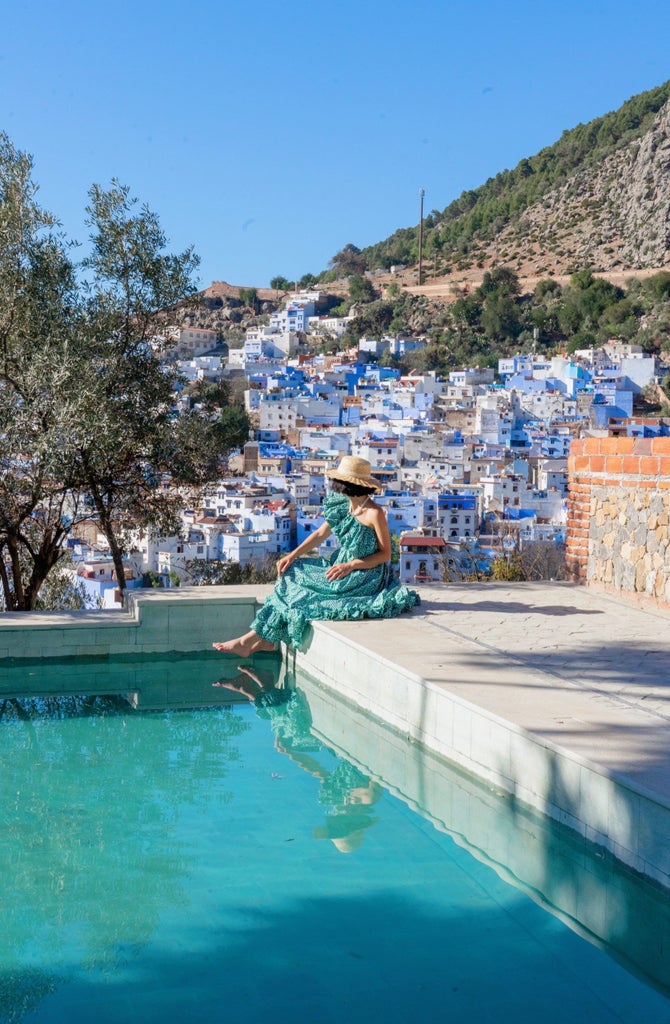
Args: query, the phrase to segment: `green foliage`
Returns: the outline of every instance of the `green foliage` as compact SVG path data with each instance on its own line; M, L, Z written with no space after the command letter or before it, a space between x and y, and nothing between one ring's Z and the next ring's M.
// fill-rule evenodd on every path
M661 271L648 279L644 284L645 290L658 300L670 300L670 271Z
M491 295L511 297L517 297L521 291L518 275L512 270L505 266L500 266L491 271L486 271L483 276L482 283L476 294L481 298L485 298Z
M185 577L190 585L204 586L213 585L267 584L276 582L277 577L276 562L270 558L258 565L249 564L244 566L237 562L229 562L217 560L192 559L185 563Z
M665 296L665 279L659 274L652 288L633 280L628 283L628 292L585 268L574 272L569 285L563 287L551 279L540 281L532 294L520 294L519 276L510 268L501 266L485 274L480 287L470 294L463 292L452 302L428 304L425 298L405 291L387 294L385 299L359 304L343 343L354 346L362 336L381 337L385 332L413 336L421 334L430 338L427 347L406 357L401 365L406 369L435 370L445 375L449 370L473 364L496 367L498 359L518 351L535 349L549 354L593 347L613 337L639 344L648 352L670 351L670 304Z
M330 262L335 277L346 277L363 274L368 267L366 258L362 253L360 249L351 243L347 244L334 256Z
M177 525L184 496L162 486L167 474L178 484L203 482L216 475L230 442L229 428L235 444L249 432L245 417L227 405L217 416L207 411L175 421L172 408L178 383L176 365L165 361L152 342L165 329L168 310L196 293L191 277L199 261L190 249L178 255L165 252L166 240L156 215L131 197L128 189L113 180L109 189L92 186L87 221L92 230L90 249L79 274L71 259L72 248L56 230L54 219L36 205L31 159L15 149L6 135L0 135L0 466L0 581L5 609L30 610L38 607L42 586L63 557L66 539L82 519L95 516L108 541L121 590L125 585L123 558L129 528L147 526L166 533Z
M424 248L436 259L464 257L467 265L474 262L473 252L478 240L494 238L504 226L514 225L520 231L523 211L560 185L578 170L599 164L610 154L632 142L646 131L661 108L670 99L670 80L659 87L631 98L618 110L564 132L558 141L531 157L522 159L514 169L501 172L476 189L464 192L442 211L434 211L424 222ZM388 238L361 251L368 269L387 269L394 264L416 264L418 260L418 226L400 229Z
M376 294L374 288L370 279L361 274L355 274L349 277L349 291L350 299L354 302L368 302L373 300Z
M594 332L584 331L579 331L571 338L567 345L567 350L570 355L578 350L588 349L596 346L596 338Z
M394 315L394 304L384 300L380 300L371 303L363 308L352 320L344 337L349 344L355 344L363 336L381 337L388 329Z
M253 288L239 288L239 297L241 302L247 307L255 311L257 311L259 307L257 289Z
M536 302L541 302L558 298L562 292L562 287L558 282L550 278L539 280L536 286L534 294L534 298Z
M525 579L521 560L521 554L517 549L507 554L500 555L493 559L491 563L491 578L495 581L521 581Z

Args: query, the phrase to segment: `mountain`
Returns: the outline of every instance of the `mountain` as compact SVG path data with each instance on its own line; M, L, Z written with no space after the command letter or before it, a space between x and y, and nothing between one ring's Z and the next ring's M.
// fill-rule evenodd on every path
M560 139L534 156L524 159L512 170L504 170L478 188L464 193L441 212L434 211L424 219L423 258L425 278L498 263L508 265L523 274L569 274L586 265L603 272L625 269L657 268L670 263L670 80L657 88L629 99L619 110L564 132ZM388 269L394 264L417 265L419 257L419 225L399 230L361 253L369 270Z

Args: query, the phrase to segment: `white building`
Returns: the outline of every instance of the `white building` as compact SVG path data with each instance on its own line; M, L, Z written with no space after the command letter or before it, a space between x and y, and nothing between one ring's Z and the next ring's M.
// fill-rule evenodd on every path
M420 534L402 534L399 540L399 573L400 581L406 584L440 582L444 579L446 566L445 561L446 542L440 537L425 536Z
M449 383L454 387L461 388L470 387L478 385L488 385L493 383L495 378L495 371L491 368L482 368L477 367L454 371L449 372Z
M284 330L271 326L248 328L246 333L244 345L244 359L251 362L265 360L279 360L291 358L298 352L300 345L299 337L294 330Z
M218 345L218 333L214 330L175 327L171 327L166 333L169 354L179 359L188 359L208 353Z
M319 316L310 316L308 323L308 329L310 334L340 338L346 331L353 318L351 316L341 317Z

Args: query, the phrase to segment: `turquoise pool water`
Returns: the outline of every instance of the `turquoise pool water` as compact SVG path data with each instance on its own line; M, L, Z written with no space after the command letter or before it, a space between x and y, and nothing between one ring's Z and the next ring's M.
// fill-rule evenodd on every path
M641 882L541 819L534 818L346 708L307 680L282 679L275 659L258 659L253 678L211 656L116 663L59 663L47 674L41 665L6 665L0 707L0 797L2 916L0 939L0 1021L7 1022L173 1022L304 1021L313 1024L369 1024L422 1019L474 1024L670 1022L666 969L668 895ZM408 779L421 778L419 800Z

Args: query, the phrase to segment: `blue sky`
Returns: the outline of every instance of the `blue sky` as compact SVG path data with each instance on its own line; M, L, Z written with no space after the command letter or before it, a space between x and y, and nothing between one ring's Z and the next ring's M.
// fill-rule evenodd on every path
M200 286L222 279L237 284L264 286L278 273L290 279L325 269L332 256L348 241L363 247L419 220L419 188L425 188L425 210L442 209L461 193L555 141L566 130L619 107L626 99L670 79L670 4L665 0L563 0L461 0L341 0L337 3L191 0L189 5L167 0L119 0L111 7L89 0L28 0L4 9L0 39L0 125L17 147L33 154L41 204L59 217L69 235L84 241L87 189L116 177L156 211L175 251L192 244L201 258Z

